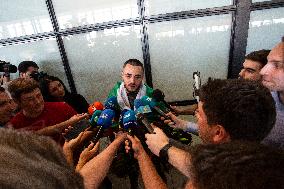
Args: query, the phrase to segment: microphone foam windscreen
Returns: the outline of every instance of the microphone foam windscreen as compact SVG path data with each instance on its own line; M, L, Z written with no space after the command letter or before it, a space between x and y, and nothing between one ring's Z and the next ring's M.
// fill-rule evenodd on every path
M136 127L137 125L137 120L135 115L136 115L134 111L133 110L129 110L124 114L123 119L123 123L124 129L128 129L132 127Z
M105 108L108 109L116 110L118 106L117 97L111 96L113 97L108 98L105 103Z
M96 126L97 124L98 119L102 112L101 110L95 110L92 116L89 121L92 126Z
M113 123L113 119L115 116L115 112L113 110L109 109L105 109L105 111L104 109L98 119L97 124L97 125L101 126L106 129L106 128L110 127Z
M88 113L91 115L95 112L93 111L99 110L103 110L104 108L103 104L100 102L94 102L94 103L90 105L88 109Z
M123 118L124 114L130 109L123 109L120 114L119 121L119 123L122 127L123 123Z
M153 99L147 96L144 96L141 98L143 105L149 105L152 100Z
M144 106L144 105L141 99L135 99L134 102L134 110L137 110L139 107Z
M148 105L144 106L141 106L137 109L134 111L138 114L139 113L148 114L146 113L151 113L152 112L150 106Z
M153 99L155 99L157 101L163 101L165 97L164 93L160 90L159 89L155 89L153 92Z

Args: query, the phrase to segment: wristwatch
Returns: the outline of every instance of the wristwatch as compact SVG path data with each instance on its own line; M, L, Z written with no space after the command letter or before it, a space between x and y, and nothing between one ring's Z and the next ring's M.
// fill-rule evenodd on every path
M163 160L167 162L168 160L168 149L173 146L169 143L167 144L161 149L159 153L159 157Z

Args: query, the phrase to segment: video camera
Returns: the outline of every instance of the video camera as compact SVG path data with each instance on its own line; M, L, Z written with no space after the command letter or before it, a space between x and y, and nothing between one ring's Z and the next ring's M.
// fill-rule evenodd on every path
M17 67L14 65L10 64L10 62L1 61L0 59L0 72L4 72L4 73L3 75L7 77L11 76L10 75L10 73L16 73L17 71Z
M48 75L47 73L43 72L33 71L30 75L30 77L37 81L39 81L46 78Z

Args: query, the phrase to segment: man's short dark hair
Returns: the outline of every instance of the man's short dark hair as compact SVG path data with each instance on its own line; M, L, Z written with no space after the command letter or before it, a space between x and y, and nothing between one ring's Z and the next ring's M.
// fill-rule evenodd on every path
M217 79L209 81L201 87L200 94L200 101L203 102L203 108L209 125L220 124L228 132L232 140L236 139L254 141L261 141L266 137L274 125L276 117L275 103L271 95L270 91L259 82L247 80L240 80L236 79L226 80Z
M143 73L144 71L144 67L142 63L137 59L130 59L128 60L124 63L123 68L125 68L127 64L134 66L138 66L142 67Z
M247 142L235 141L216 145L212 144L195 146L190 149L191 165L189 171L191 174L190 179L191 177L194 187L200 189L273 189L284 189L284 154L281 150L259 144Z
M18 69L19 73L26 73L29 67L33 67L39 69L38 65L34 62L32 61L23 61L18 65Z
M246 55L245 59L251 60L254 61L259 62L262 66L263 68L267 63L267 57L270 52L270 50L262 49L263 50L255 51L254 51L250 53L247 55Z

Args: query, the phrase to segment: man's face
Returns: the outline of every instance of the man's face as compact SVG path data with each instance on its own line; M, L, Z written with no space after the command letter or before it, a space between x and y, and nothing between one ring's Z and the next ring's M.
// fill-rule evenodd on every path
M20 73L20 77L23 78L31 78L30 75L32 72L38 72L38 68L37 68L30 66L27 71L28 72L22 73Z
M28 117L29 116L40 115L42 112L44 108L44 102L43 97L39 88L37 88L32 91L33 92L25 93L21 94L20 99L20 106L22 110L24 110Z
M203 143L207 144L209 143L213 143L213 128L208 124L207 120L207 116L205 114L203 107L203 102L200 101L198 104L198 107L195 113L195 115L197 119L198 129L199 135L203 142Z
M16 107L14 101L8 96L6 92L0 92L0 122L1 124L5 124L11 119L13 115L13 111L14 111Z
M127 64L123 70L122 73L122 79L126 88L129 92L133 92L138 90L142 83L143 77L143 71L142 67L138 66L133 66L129 64Z
M261 63L247 59L246 58L244 64L243 62L243 67L240 73L239 74L239 78L244 79L252 80L257 81L259 81L261 78L260 71L262 67Z
M284 92L284 42L282 42L272 49L267 58L268 58L268 63L261 69L262 81L263 85L265 86L272 91L280 91Z

